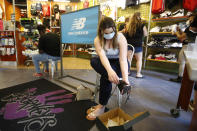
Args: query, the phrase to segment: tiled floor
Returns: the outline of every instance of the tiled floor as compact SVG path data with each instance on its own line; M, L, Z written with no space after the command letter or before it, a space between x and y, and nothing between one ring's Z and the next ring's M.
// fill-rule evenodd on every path
M124 111L131 115L143 111L149 111L151 115L144 120L134 125L134 130L141 131L184 131L188 130L191 118L192 112L181 112L181 117L174 119L170 114L170 109L175 107L178 97L180 86L180 84L167 81L171 77L175 77L175 76L167 74L144 70L143 73L146 77L143 79L137 79L133 77L129 77L130 81L134 87L132 90L130 99L126 105L123 104L121 107ZM9 68L9 66L0 66L0 88L4 88L26 82L37 79L32 76L34 71L34 67L13 67ZM87 80L91 82L95 82L96 77L96 73L91 68L89 64L89 60L76 58L64 58L64 74L68 74ZM116 94L113 94L107 106L109 109L117 107L117 99ZM76 89L70 88L53 80L52 81L48 75L46 78L65 88L72 90L74 92L76 92ZM63 81L69 81L71 84L80 85L80 83L76 81L66 79ZM135 76L135 71L132 70L133 76ZM92 131L97 129L92 128Z

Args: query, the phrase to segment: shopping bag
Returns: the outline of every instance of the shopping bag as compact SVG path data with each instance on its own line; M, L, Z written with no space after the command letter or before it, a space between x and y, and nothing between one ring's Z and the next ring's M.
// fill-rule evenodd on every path
M82 85L80 85L77 89L76 98L78 101L81 100L88 100L93 99L93 95L94 93L90 90L91 89Z

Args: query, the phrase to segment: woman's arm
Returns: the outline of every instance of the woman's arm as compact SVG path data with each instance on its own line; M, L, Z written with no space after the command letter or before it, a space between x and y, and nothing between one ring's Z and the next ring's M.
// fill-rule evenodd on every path
M144 26L143 29L143 33L144 37L148 36L148 32L146 26Z
M121 58L119 58L121 71L122 73L123 81L124 81L128 84L129 84L128 75L128 69L127 54L127 41L123 34L122 33L118 33L119 41L118 40L119 44L120 53L119 57Z
M107 57L106 56L104 51L103 48L102 48L99 40L97 36L94 41L95 48L98 55L100 59L102 64L106 70L108 74L108 77L109 81L114 82L112 83L118 84L119 82L119 78L116 73L112 68Z

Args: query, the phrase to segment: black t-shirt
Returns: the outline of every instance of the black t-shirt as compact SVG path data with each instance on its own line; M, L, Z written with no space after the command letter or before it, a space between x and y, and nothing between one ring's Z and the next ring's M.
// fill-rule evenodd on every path
M128 44L130 44L134 46L135 47L142 47L143 36L144 34L143 35L143 30L144 24L143 24L136 29L136 33L131 37L131 35L130 37L128 32L126 33L124 33L124 35L127 40Z
M121 23L123 24L120 24L118 31L121 31L125 28L126 24L125 23Z
M197 33L194 33L189 30L189 27L187 27L184 32L186 33L188 40L189 43L194 43L197 35Z
M49 33L42 35L39 40L38 49L40 50L42 50L45 51L43 52L52 56L60 56L60 38L57 34L53 33Z

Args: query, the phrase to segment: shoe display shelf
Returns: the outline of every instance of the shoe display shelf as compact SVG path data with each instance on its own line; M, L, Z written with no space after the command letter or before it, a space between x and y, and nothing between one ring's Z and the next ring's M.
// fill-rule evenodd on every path
M14 36L14 31L10 31L6 30L7 31L0 31L0 61L16 61L15 45ZM11 42L9 41L12 40Z
M188 18L188 16L182 16L178 17L170 17L164 18L152 19L153 22L161 22L164 21L162 22L176 21L186 21Z
M181 49L181 45L175 35L172 35L172 27L168 27L170 28L166 30L162 30L162 28L160 27L160 31L152 32L149 31L149 34L147 43L149 43L144 47L146 47L145 60L145 68L148 69L155 70L163 72L176 73L178 73L178 67L179 65L177 61L179 52ZM188 18L188 16L183 16L179 17L173 17L163 18L153 19L149 22L152 27L153 28L159 25L160 26L169 26L183 22L185 22ZM167 52L170 54L172 53L177 58L173 58L176 60L161 59L157 58L159 59L148 58L149 55L158 54L160 54L160 52ZM170 42L172 39L177 41L173 43ZM153 41L153 39L158 39L158 41ZM151 41L152 41L152 43L154 44L151 44Z

